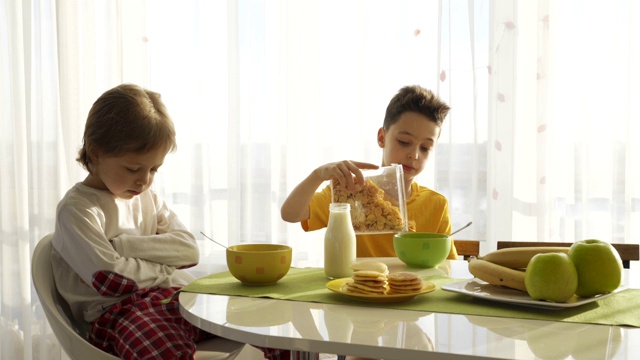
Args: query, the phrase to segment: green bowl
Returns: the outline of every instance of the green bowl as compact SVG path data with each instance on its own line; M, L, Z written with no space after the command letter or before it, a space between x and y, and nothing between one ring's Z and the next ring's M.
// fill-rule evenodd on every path
M447 235L434 233L418 232L408 232L394 235L393 241L394 249L398 258L407 265L420 268L432 268L443 262L449 254L451 249L451 238Z

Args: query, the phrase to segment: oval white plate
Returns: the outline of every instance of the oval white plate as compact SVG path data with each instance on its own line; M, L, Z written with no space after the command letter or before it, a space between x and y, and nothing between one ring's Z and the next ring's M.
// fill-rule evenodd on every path
M611 293L603 294L588 298L583 298L575 296L565 303L556 303L533 299L525 292L505 287L495 286L476 278L449 284L440 287L444 290L463 294L482 299L521 305L531 306L549 309L556 309L569 308L583 305L606 297L612 295L625 289L624 287L620 287Z

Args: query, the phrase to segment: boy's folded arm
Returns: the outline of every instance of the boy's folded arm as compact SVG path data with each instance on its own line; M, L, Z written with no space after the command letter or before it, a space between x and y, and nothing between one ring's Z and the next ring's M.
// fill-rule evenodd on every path
M129 294L143 288L158 287L167 287L172 281L176 268L171 266L139 258L127 258L117 253L115 249L93 252L89 249L84 248L82 244L78 244L75 255L62 254L63 258L80 277L103 296L119 296Z
M126 258L136 258L150 261L178 268L187 268L197 265L199 261L199 251L195 237L182 223L177 216L157 194L152 192L152 196L155 207L155 214L148 220L155 225L150 229L153 234L132 234L123 233L111 239L113 246L119 254Z
M132 293L140 289L157 287L164 288L169 287L170 281L176 269L168 266L140 259L135 259L131 258L127 259L121 258L125 261L114 264L116 266L114 270L107 270L105 269L94 272L91 277L91 286L103 296L112 296L116 297Z
M115 250L122 256L128 258L137 258L175 267L180 268L195 266L199 261L199 250L192 234L187 231L175 231L173 232L146 236L123 234L112 239Z
M175 271L176 267L140 258L122 256L116 250L104 233L97 216L92 218L88 210L71 209L59 212L53 244L56 250L64 260L82 279L86 284L91 284L93 288L100 292L127 293L138 288L155 287L161 287L165 284L170 283ZM80 217L81 221L77 221Z

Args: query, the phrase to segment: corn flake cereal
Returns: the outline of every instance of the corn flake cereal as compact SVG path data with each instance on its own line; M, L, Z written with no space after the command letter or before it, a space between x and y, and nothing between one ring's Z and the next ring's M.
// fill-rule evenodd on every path
M377 232L395 232L402 231L404 227L403 220L397 201L389 196L371 180L365 179L365 185L357 184L355 192L351 192L344 186L334 181L333 184L333 202L348 203L351 207L351 215L354 231L358 233Z

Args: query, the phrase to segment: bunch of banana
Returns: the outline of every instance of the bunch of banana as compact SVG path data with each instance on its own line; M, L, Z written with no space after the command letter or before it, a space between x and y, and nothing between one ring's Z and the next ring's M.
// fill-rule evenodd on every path
M568 247L515 247L496 250L478 258L471 258L468 265L470 273L476 277L490 284L497 286L503 286L527 292L526 291L525 282L525 270L531 258L537 254L553 252L561 252L568 253Z
M504 286L526 292L525 281L525 272L517 269L513 269L478 258L470 258L468 267L471 274L480 279L490 284L497 286Z
M554 253L559 252L568 253L569 247L514 247L512 248L505 248L494 251L480 257L480 259L509 268L516 269L525 269L533 256L542 253Z

